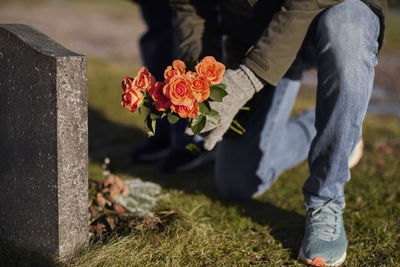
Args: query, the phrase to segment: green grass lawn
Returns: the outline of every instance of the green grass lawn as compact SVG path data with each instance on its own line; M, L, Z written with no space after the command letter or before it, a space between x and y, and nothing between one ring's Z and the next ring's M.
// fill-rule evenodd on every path
M199 171L175 175L166 175L159 172L156 167L130 163L128 154L133 145L146 140L142 125L142 118L123 109L119 106L121 90L119 84L122 76L135 72L137 66L107 63L99 60L89 60L89 85L90 179L102 179L101 163L105 156L111 157L111 170L124 179L139 178L161 184L170 197L159 205L176 211L178 215L176 219L164 224L155 231L139 225L134 232L124 236L112 235L105 243L93 243L84 248L66 263L71 266L154 266L158 265L183 266L259 265L270 266L302 265L297 261L297 254L303 231L305 215L301 187L308 174L308 168L305 163L284 173L278 181L265 193L257 199L247 203L227 202L220 198L213 182L212 166L208 166ZM399 177L400 165L400 122L398 118L383 116L367 116L364 125L365 154L359 165L352 170L352 179L346 186L346 196L347 206L344 217L349 243L348 256L345 266L400 266L400 181ZM313 92L306 91L301 93L295 107L295 112L300 112L313 104Z

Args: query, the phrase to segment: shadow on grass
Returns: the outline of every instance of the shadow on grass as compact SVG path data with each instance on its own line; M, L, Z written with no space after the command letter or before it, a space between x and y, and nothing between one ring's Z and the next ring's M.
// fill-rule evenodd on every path
M158 167L153 164L145 164L133 163L130 158L129 154L132 148L136 145L146 141L148 139L140 129L116 124L106 119L102 114L95 110L89 108L89 140L90 156L91 160L100 164L103 162L105 155L111 158L110 170L114 173L139 177L143 180L153 182L159 184L165 189L177 189L189 193L201 193L206 195L214 200L218 200L227 206L235 206L242 216L249 216L256 223L270 227L272 236L291 252L291 257L296 260L300 243L304 229L304 217L295 212L287 211L268 203L257 200L252 200L245 202L237 202L227 201L221 198L215 186L213 174L213 164L209 164L203 167L199 170L183 173L173 174L166 174L161 172Z
M251 217L253 221L261 225L269 226L271 230L270 234L278 241L282 244L283 248L290 251L290 257L293 259L297 259L301 241L304 233L305 217L295 212L285 210L268 203L257 200L251 200L249 201L235 204L242 215Z

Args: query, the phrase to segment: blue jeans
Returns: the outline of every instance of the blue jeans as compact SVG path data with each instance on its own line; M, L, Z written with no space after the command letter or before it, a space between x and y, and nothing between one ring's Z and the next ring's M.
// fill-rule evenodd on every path
M376 55L378 51L379 19L361 0L344 0L343 2L326 10L315 20L305 41L311 49L305 49L276 87L267 87L258 95L262 100L248 121L245 134L236 138L225 138L218 146L215 173L217 187L226 198L246 199L259 195L271 186L282 172L302 162L308 157L310 175L303 187L304 198L307 205L323 203L331 199L343 208L345 204L344 195L344 185L350 178L348 163L349 156L362 135L362 125L373 86L374 68L377 63ZM300 86L301 74L305 67L304 61L312 61L314 57L318 72L318 80L316 108L290 119L290 113Z

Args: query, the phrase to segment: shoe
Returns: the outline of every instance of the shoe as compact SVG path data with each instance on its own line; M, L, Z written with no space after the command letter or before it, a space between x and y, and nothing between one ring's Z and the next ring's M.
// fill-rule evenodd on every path
M359 162L363 155L364 145L363 139L360 139L360 140L352 152L349 158L348 164L350 169L356 166Z
M324 204L319 206L306 206L307 213L305 229L305 235L300 247L299 256L300 260L307 264L314 266L339 266L344 262L346 257L347 243L342 217L342 209L331 200Z
M131 158L134 162L147 163L152 163L164 160L169 154L170 154L171 150L169 142L164 142L152 141L150 138L145 144L135 147L130 154Z
M192 152L184 148L180 149L174 149L170 152L169 156L165 159L161 166L161 171L168 173L177 173L191 171L214 161L215 159L215 151L207 151L200 146L201 153L196 152Z

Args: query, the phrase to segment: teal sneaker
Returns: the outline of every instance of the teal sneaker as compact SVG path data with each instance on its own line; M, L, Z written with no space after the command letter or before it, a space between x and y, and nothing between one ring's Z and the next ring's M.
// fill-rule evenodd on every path
M299 255L300 260L312 266L339 266L344 262L346 257L347 243L342 217L342 209L331 201L330 201L320 206L306 206L307 213L304 238L301 244Z

